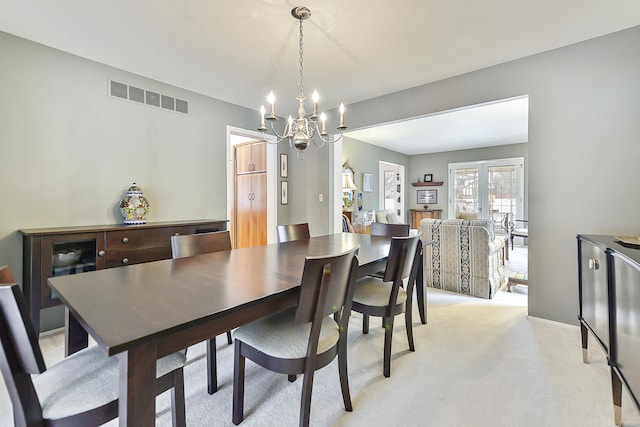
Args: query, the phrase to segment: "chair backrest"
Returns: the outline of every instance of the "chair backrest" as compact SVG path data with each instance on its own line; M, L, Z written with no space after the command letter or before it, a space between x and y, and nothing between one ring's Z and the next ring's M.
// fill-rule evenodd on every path
M5 265L6 266L0 266L0 284L9 284L14 283L14 280L11 271L9 267Z
M349 290L352 294L358 262L356 256L359 246L338 255L315 257L306 257L302 276L300 296L296 313L296 322L301 323L309 322L337 312L348 305L350 310Z
M372 222L370 230L370 235L378 236L395 237L404 237L409 236L410 224L396 224L386 223Z
M352 224L348 217L344 214L342 214L342 220L343 228L343 232L346 232L353 233L354 231Z
M301 224L278 225L277 228L278 242L281 243L297 240L308 239L310 238L309 228L308 223L299 223Z
M31 374L41 374L46 368L35 330L30 320L26 303L18 285L14 283L0 285L0 368L13 405L14 425L40 425L42 417L42 410L31 379Z
M384 276L383 281L390 282L402 281L412 275L412 270L415 264L414 259L418 257L421 249L420 236L414 236L410 237L392 237L391 243Z
M208 253L227 250L232 250L229 231L217 231L215 232L203 233L187 235L181 235L171 236L172 258L175 259L193 256Z

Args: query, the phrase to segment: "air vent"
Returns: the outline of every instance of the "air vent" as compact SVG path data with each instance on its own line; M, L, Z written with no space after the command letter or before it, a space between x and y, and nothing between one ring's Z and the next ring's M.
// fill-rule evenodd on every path
M167 95L133 86L128 85L124 83L109 80L109 92L110 96L134 102L177 112L185 114L189 114L189 105L188 101L180 99Z

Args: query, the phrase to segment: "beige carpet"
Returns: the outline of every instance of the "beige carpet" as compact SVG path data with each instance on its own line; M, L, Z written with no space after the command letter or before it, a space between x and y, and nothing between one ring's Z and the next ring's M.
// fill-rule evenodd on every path
M515 287L512 293L500 292L492 301L428 289L428 325L414 321L416 352L409 352L403 322L399 317L395 328L391 379L382 377L382 356L383 330L374 327L366 337L360 333L361 316L353 314L349 334L349 371L354 410L351 414L344 411L340 391L336 362L316 373L311 416L313 426L518 426L596 427L613 425L609 372L602 350L590 339L590 364L582 364L579 328L526 316L526 287ZM189 426L231 426L232 360L233 347L219 338L218 354L220 391L212 396L207 395L203 345L193 346L189 352L190 363L186 368L187 422ZM285 376L273 374L247 361L245 420L243 426L296 426L298 421L301 380L289 384ZM640 418L625 389L623 396L623 420L625 426L640 426ZM61 358L62 350L60 336L43 339L48 362ZM158 398L158 426L170 426L169 402L166 394ZM11 425L8 398L4 389L0 393L0 426Z

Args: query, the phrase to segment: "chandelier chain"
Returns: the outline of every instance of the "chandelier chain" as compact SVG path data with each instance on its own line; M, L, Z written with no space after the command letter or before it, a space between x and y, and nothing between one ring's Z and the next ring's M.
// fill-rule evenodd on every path
M303 80L303 21L301 18L299 21L299 29L300 33L299 42L299 83L300 95L302 96L304 95Z

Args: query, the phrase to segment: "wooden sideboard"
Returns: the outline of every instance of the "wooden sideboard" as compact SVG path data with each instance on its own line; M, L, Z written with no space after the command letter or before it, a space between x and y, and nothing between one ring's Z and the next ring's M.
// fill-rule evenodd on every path
M40 332L40 310L58 305L62 303L47 284L47 279L51 277L85 272L171 258L171 244L170 237L174 235L226 230L227 220L196 220L192 221L158 222L136 225L108 225L77 227L62 227L19 230L23 237L23 291L36 332Z
M441 209L430 209L426 210L422 209L410 209L410 210L411 228L415 229L419 228L420 221L425 218L441 219L441 215L442 211Z
M611 372L612 392L614 407L614 421L616 425L621 426L622 388L623 384L630 394L636 406L640 410L636 393L640 390L640 371L637 360L640 337L640 247L624 245L611 236L595 235L578 235L578 267L579 311L578 318L580 322L583 357L583 362L588 363L587 352L589 331L606 353Z

